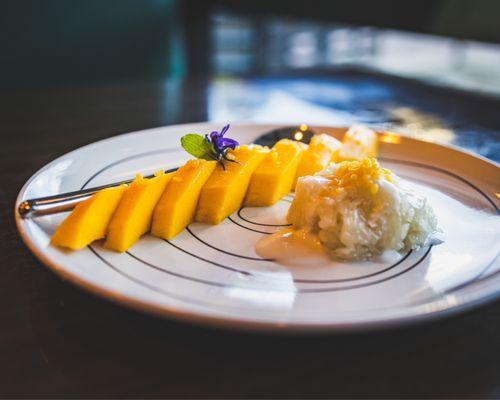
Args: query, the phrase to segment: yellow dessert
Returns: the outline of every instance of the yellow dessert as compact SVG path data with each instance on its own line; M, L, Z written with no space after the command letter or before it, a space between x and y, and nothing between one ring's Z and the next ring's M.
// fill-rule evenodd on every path
M225 162L225 170L220 166L217 167L202 189L197 209L195 221L212 224L218 224L225 218L237 210L242 204L252 175L269 151L268 148L256 145L245 145L239 146L234 150L228 152L228 156L237 162Z
M352 126L344 135L342 139L342 148L340 151L339 156L340 160L359 160L365 157L376 157L377 155L378 141L377 134L372 130L366 127L360 126Z
M282 139L276 143L270 152L256 170L252 176L245 200L245 205L254 207L269 206L273 205L280 199L291 191L293 185L299 162L303 154L307 149L307 145L299 142L286 139Z
M396 185L388 171L381 169L375 160L367 157L375 157L377 153L377 134L369 128L354 125L345 134L341 142L326 134L317 135L312 138L309 146L293 140L283 139L276 143L271 151L266 147L255 145L238 146L237 140L224 137L230 125L226 125L220 132L212 131L209 135L191 134L184 135L181 140L182 148L198 159L190 160L175 173L167 174L160 170L152 179L145 179L139 174L131 184L102 190L77 206L53 234L51 244L79 250L97 239L106 237L105 247L120 252L125 251L150 229L154 236L170 239L183 230L193 219L201 223L217 224L234 212L244 203L248 206L271 206L297 186L296 196L288 216L296 229L297 221L313 216L313 208L304 201L328 194L336 201L349 192L356 201L362 195L369 199L376 197L380 188L384 189L388 185ZM206 160L220 159L221 163ZM320 231L319 238L326 243ZM308 176L297 183L298 178Z
M51 239L51 244L72 249L74 250L83 248L96 240L104 238L108 224L119 203L126 188L126 185L110 188L99 191L83 202L78 204L68 217L62 223L56 230Z
M337 162L339 153L343 144L333 137L326 134L321 134L313 136L308 147L303 156L298 166L294 184L293 186L295 187L297 179L303 176L313 175L322 170L331 162Z
M105 247L117 251L121 252L125 251L133 245L143 234L149 231L154 209L167 184L175 173L165 174L162 170L150 179L145 179L139 174L125 192L108 226Z
M151 233L155 236L167 239L170 239L180 232L193 220L201 190L203 186L216 167L216 161L208 161L201 159L194 159L189 161L177 171L158 202L154 212Z

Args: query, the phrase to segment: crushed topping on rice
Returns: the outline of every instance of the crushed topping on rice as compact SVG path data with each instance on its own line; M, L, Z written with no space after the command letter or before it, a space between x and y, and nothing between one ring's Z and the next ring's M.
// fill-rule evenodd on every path
M321 175L331 180L330 185L330 189L336 193L340 193L345 190L358 190L362 193L373 195L377 193L379 188L378 182L381 177L385 178L388 182L392 182L392 172L386 168L382 168L375 158L365 158L361 160L345 161L337 164L336 168Z

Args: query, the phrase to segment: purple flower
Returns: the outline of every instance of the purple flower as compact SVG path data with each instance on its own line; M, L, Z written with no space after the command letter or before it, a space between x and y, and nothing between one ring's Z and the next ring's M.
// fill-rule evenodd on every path
M225 133L229 130L230 124L224 126L220 132L216 131L211 132L209 135L205 135L205 139L210 143L211 143L219 159L224 158L227 152L229 148L234 150L239 144L236 140L228 138L224 138Z

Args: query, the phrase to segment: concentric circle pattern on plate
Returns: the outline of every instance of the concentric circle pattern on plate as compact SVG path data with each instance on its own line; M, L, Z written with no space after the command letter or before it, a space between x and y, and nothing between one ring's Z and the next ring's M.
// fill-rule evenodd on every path
M381 163L409 181L414 188L426 196L435 210L446 238L443 244L402 254L388 253L369 262L302 266L289 266L262 259L254 252L254 243L260 238L286 226L286 211L293 198L292 193L271 208L242 208L216 227L194 223L171 241L162 240L146 235L126 253L120 254L104 249L99 241L83 251L72 252L50 247L49 237L65 215L48 216L25 221L16 216L23 239L36 256L57 273L92 292L130 306L161 315L193 321L249 329L274 329L304 331L349 329L400 323L443 314L477 304L498 294L500 286L498 195L500 178L498 167L487 161L448 147L402 138L399 144L381 143ZM184 133L210 131L215 127L207 123L160 128L119 136L84 147L55 160L33 176L21 191L18 200L80 189L129 178L136 172L150 173L161 168L168 169L182 164L188 157L179 147L179 139ZM233 125L232 132L241 143L249 142L275 126ZM343 130L322 128L338 137Z

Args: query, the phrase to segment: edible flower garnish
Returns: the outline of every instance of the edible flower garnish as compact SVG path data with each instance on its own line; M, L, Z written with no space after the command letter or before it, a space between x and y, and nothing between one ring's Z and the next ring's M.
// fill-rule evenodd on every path
M199 159L212 160L216 160L225 169L224 161L237 162L232 155L227 153L230 149L234 150L239 144L236 140L224 137L230 126L229 124L224 126L220 132L214 131L204 136L192 133L185 135L181 138L181 146L190 154Z

